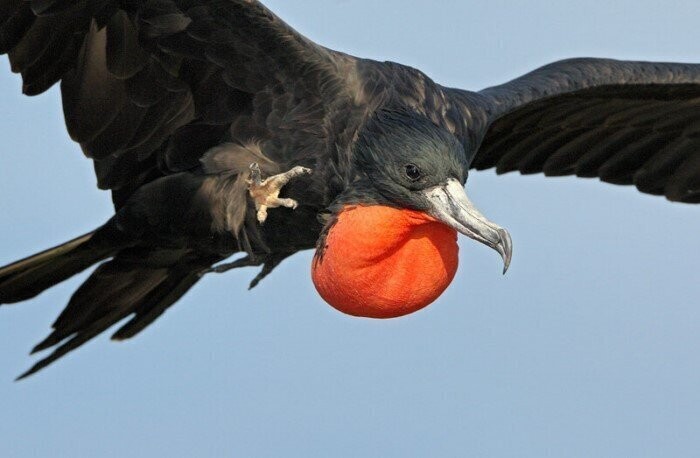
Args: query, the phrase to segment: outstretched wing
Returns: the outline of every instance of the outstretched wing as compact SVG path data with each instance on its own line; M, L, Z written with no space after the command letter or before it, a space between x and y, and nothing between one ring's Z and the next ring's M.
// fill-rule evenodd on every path
M94 162L99 187L111 190L117 209L138 189L152 180L184 170L210 174L247 170L251 157L263 167L273 168L325 155L338 140L333 121L348 115L342 107L355 99L345 79L355 59L323 48L302 37L255 0L0 0L0 53L8 53L13 71L22 73L25 94L39 94L60 80L66 125L71 136ZM52 333L35 348L36 352L54 346L53 352L36 363L23 377L36 372L125 318L130 318L113 337L119 339L132 337L154 321L200 279L199 272L222 258L213 245L213 253L195 248L139 246L96 252L83 236L79 249L74 242L5 268L5 274L17 274L11 287L23 289L32 278L47 275L47 281L13 298L22 300L102 259L107 259L76 292L54 325ZM153 219L169 222L177 215L209 215L208 208L182 208L177 199L166 199ZM220 232L233 230L244 222L247 207L242 200ZM187 180L161 181L163 193L175 196L189 192ZM283 258L278 254L266 258L261 278ZM197 220L208 234L212 227L210 219L196 217L186 221ZM192 207L210 205L206 199L190 199ZM56 256L56 264L45 261Z
M494 167L499 174L517 170L524 174L544 172L548 176L574 175L581 177L598 177L604 181L617 184L633 184L642 192L666 196L671 201L700 202L700 65L690 64L635 62L583 58L555 62L505 84L479 91L484 121L483 141L471 165L478 170Z
M277 161L323 146L330 107L342 99L344 68L352 59L323 48L304 38L255 0L152 0L141 2L110 0L0 0L0 53L8 53L13 71L23 73L23 91L30 95L41 93L60 80L66 124L70 135L94 161L99 187L112 190L117 208L141 185L158 177L198 166L203 152L224 141L268 140L274 136L277 142L268 149Z

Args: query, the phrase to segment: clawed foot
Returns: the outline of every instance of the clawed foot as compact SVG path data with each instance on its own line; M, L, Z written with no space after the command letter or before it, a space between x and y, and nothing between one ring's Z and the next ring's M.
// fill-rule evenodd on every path
M250 170L250 175L247 181L249 192L254 201L257 212L257 219L260 224L264 223L267 217L267 209L281 206L294 209L298 207L298 202L293 199L287 198L279 198L279 194L283 186L287 184L290 180L301 175L313 173L311 169L301 166L297 166L284 173L271 176L263 180L258 163L253 163L249 166Z
M219 264L203 270L199 272L199 276L201 277L209 273L222 273L235 268L243 267L258 266L262 265L263 267L259 273L254 277L249 286L249 290L253 288L275 268L280 262L293 253L278 253L274 254L268 254L260 256L256 256L248 255L229 263Z

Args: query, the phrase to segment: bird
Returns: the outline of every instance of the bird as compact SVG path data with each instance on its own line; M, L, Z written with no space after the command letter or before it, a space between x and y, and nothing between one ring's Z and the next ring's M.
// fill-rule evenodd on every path
M595 177L679 202L700 203L700 65L579 58L555 62L501 85L475 92L441 86L419 70L393 62L379 62L330 50L305 38L256 0L64 1L0 1L0 52L8 54L12 70L23 75L23 93L36 96L60 82L66 128L93 164L100 189L110 190L116 214L100 227L63 244L0 268L0 304L24 301L92 266L97 266L54 323L52 332L32 351L53 350L18 378L32 375L119 322L113 340L129 339L148 327L206 274L247 266L262 267L249 286L254 287L282 261L300 250L315 249L311 275L320 296L339 311L362 317L391 318L411 313L432 303L450 285L458 267L457 232L497 250L507 270L513 252L510 234L478 211L464 190L470 170ZM244 256L230 263L221 263L239 252Z

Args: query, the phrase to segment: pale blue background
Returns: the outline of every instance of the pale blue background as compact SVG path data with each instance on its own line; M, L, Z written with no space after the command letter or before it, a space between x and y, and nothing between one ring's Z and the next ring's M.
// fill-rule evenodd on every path
M317 297L308 274L311 252L294 255L252 292L246 291L252 268L205 279L158 322L133 341L117 344L102 336L37 376L17 384L11 380L32 362L26 352L42 337L81 279L74 279L28 303L0 308L0 457L57 456L170 457L215 456L597 456L700 456L700 209L591 180L512 176L496 177L491 171L472 175L467 190L487 215L512 231L516 254L508 275L501 277L499 256L480 245L462 239L461 266L454 284L435 304L418 314L391 321L358 320L335 312ZM418 67L441 83L475 89L502 82L555 59L577 56L700 62L700 4L695 0L667 2L652 1L540 2L273 1L268 5L307 36L327 46L361 56L398 61ZM0 265L89 231L112 214L107 193L95 191L91 167L64 132L57 90L33 99L20 96L20 82L3 63L0 73L0 133Z

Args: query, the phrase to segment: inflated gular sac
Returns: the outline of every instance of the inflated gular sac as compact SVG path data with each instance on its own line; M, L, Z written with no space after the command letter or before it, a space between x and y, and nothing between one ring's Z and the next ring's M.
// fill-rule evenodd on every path
M421 309L436 300L452 281L457 270L458 258L457 236L455 231L422 212L374 205L348 207L341 211L337 220L328 233L324 247L313 257L312 276L315 287L324 300L337 309L350 315L375 318L390 318L405 315Z

